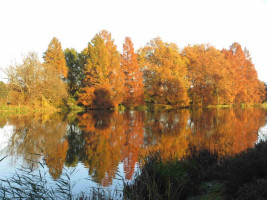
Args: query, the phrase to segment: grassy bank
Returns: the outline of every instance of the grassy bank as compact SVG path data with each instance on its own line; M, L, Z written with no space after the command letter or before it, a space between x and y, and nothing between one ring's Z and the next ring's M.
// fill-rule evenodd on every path
M262 142L253 148L232 157L219 158L216 152L209 152L208 150L196 151L191 147L191 155L180 160L174 158L166 161L162 160L159 154L152 155L145 159L145 163L140 173L136 178L133 183L124 185L124 195L126 199L212 199L267 199L267 142Z
M205 108L230 108L234 107L234 105L209 105Z
M72 106L72 104L70 105L66 105L61 107L47 106L42 106L44 107L38 106L34 106L20 105L22 106L14 105L0 105L0 113L5 113L22 114L26 114L38 112L65 112L63 113L72 112L81 112L85 111L85 108L83 107L78 106L74 104Z
M32 110L32 107L28 106L23 106L7 105L1 105L0 108L0 112L4 112L17 113L26 113Z
M87 110L93 110L82 106L77 106L76 102L68 101L65 105L57 108L53 106L48 106L40 107L23 105L19 106L15 105L0 105L0 112L22 113L41 112L47 111L64 112L84 112ZM188 108L192 108L190 107L180 107L176 105L154 104L145 104L147 105L143 105L127 108L122 105L118 106L115 110L122 111L128 110L145 111L157 111L174 110ZM235 105L208 105L210 106L202 107L198 107L201 108L229 108L238 107ZM248 105L245 107L261 107L265 109L267 109L267 102L265 102L265 103L257 105Z
M212 173L212 169L216 164L218 160L218 157L216 153L210 153L209 151L205 150L197 152L194 148L190 148L190 156L179 160L175 158L168 160L163 160L160 156L160 154L154 154L147 157L139 175L136 178L133 183L125 185L124 190L124 194L127 199L186 199L192 195L197 194L199 187L204 180L208 180Z

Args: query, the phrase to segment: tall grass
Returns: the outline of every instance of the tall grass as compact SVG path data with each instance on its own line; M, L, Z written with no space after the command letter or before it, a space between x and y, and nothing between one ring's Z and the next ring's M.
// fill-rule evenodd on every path
M218 158L217 153L212 153L206 150L200 151L196 151L196 148L190 148L191 154L187 157L180 160L176 158L168 160L162 160L159 154L155 154L151 155L145 159L145 163L141 170L139 176L138 174L133 183L125 184L124 189L124 197L127 199L150 199L148 200L159 199L170 200L185 199L189 196L196 193L199 185L205 178L209 177L210 168L216 164Z
M76 184L71 181L71 177L76 170L71 170L71 172L63 172L62 176L53 183L48 183L48 179L47 172L41 172L41 170L34 172L30 169L25 168L25 169L20 168L17 171L13 177L5 180L1 179L0 188L0 198L5 200L10 199L38 199L45 200L49 199L54 200L73 200L77 199L82 200L84 199L89 200L99 200L114 199L118 198L117 193L108 193L105 189L100 187L96 188L91 188L87 191L81 191L78 195L72 191Z
M162 199L166 200L183 199L206 199L201 197L203 190L201 187L206 185L206 191L207 193L213 190L217 196L212 197L216 199L267 199L267 142L262 141L254 147L234 156L229 157L219 158L217 153L208 151L204 149L199 151L192 147L191 152L189 156L179 160L175 158L166 161L162 160L159 154L152 155L145 159L145 163L140 172L132 183L125 184L124 189L124 195L126 199ZM212 195L208 194L206 197Z
M48 180L52 178L48 175L48 170L45 170L45 166L44 162L38 162L40 168L38 169L34 168L35 165L25 167L21 166L16 171L12 177L8 179L0 179L0 199L6 200L17 199L36 199L45 200L49 199L54 200L94 200L105 200L122 198L122 194L117 190L110 192L106 191L103 187L100 186L96 188L89 188L88 190L77 193L74 192L74 188L78 182L72 181L72 178L78 170L75 168L70 169L63 168L63 173L58 179L52 182ZM0 163L1 162L5 157L0 159Z

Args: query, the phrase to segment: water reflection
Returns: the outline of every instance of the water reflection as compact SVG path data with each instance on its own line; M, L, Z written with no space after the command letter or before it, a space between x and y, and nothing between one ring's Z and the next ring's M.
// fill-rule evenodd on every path
M58 179L62 173L63 166L74 167L81 163L83 167L88 170L88 174L92 177L93 181L105 186L111 185L114 178L118 170L119 163L123 163L124 177L129 180L132 179L136 165L140 156L145 156L151 152L160 151L163 158L167 158L171 156L176 156L180 158L187 154L190 145L194 145L198 148L207 148L211 150L217 150L221 156L226 155L232 155L251 147L257 141L259 128L265 125L265 121L266 111L256 108L250 108L246 109L207 109L193 111L185 110L157 112L137 112L131 111L122 113L114 112L94 111L77 115L76 117L63 116L58 114L48 115L38 115L18 116L0 117L0 124L3 128L6 124L13 126L13 132L5 149L0 151L10 156L24 158L24 164L29 166L36 162L36 168L43 154L45 157L45 162L53 179Z
M134 171L134 167L138 159L139 150L143 143L143 131L144 113L134 113L128 112L124 114L120 114L116 112L108 112L94 111L96 112L85 113L77 117L78 119L78 126L82 132L83 142L83 149L80 153L79 160L83 162L85 166L89 168L89 174L92 175L94 181L101 182L102 185L106 186L112 183L112 181L115 176L118 164L122 161L124 164L124 169L127 179L131 179Z
M68 142L65 138L68 123L61 115L57 114L51 115L41 114L39 115L17 116L12 116L8 118L7 123L13 126L13 132L12 136L9 141L8 147L6 149L6 153L14 158L19 157L24 157L24 164L31 168L34 163L36 168L43 154L45 156L45 160L47 167L48 165L50 175L56 180L61 174L65 161L66 156L66 152L68 148Z
M261 109L253 108L249 108L245 109L218 109L208 110L200 112L193 112L191 116L192 121L191 126L192 133L195 137L191 142L197 146L203 146L212 150L217 149L221 155L232 155L240 152L250 147L252 147L257 140L259 128L265 124L265 111Z

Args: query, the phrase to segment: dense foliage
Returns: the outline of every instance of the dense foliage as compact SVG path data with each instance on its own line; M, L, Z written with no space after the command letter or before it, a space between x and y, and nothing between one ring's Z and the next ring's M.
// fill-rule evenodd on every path
M146 99L148 102L164 104L177 104L181 106L187 106L189 103L189 99L187 94L190 84L188 80L187 59L183 57L180 53L178 48L175 44L171 43L164 43L160 38L156 38L150 41L145 47L140 50L140 62L142 65L144 72L144 78Z
M175 105L176 107L220 105L249 104L255 104L262 103L266 98L266 85L259 80L247 48L243 50L240 44L234 43L227 49L219 50L210 45L190 45L180 50L176 44L164 42L159 37L152 40L135 53L131 39L126 36L122 54L120 54L109 32L104 30L94 36L85 49L79 53L73 48L62 49L61 44L57 38L53 38L44 54L44 63L39 62L36 55L31 54L23 60L23 64L12 66L7 70L8 84L0 87L3 88L8 87L8 99L11 104L43 105L43 101L53 105L60 105L59 101L68 102L66 98L75 99L77 103L89 109L114 109L122 105L131 109L146 103ZM2 93L7 96L7 91Z
M106 31L102 31L93 38L91 42L88 46L83 52L85 58L84 67L84 78L81 87L79 91L79 102L86 106L94 108L112 108L116 107L123 101L124 89L124 84L125 80L123 72L120 66L120 55L115 44L111 37L110 33Z

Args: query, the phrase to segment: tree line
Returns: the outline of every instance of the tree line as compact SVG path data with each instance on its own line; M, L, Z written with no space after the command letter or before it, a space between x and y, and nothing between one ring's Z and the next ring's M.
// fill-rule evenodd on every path
M24 59L22 64L11 65L6 71L8 82L5 86L8 88L7 97L9 104L17 104L43 106L47 105L62 106L70 99L75 99L76 103L90 109L113 109L121 105L131 108L147 103L176 105L180 107L217 105L221 104L255 104L263 102L266 97L266 85L259 80L253 63L248 50L242 48L240 44L234 43L227 49L219 50L208 44L190 45L180 50L175 43L167 43L158 37L153 39L135 53L132 40L127 36L123 45L123 52L119 53L110 32L103 30L95 35L85 48L79 53L73 47L63 50L61 44L57 38L53 38L43 55L44 63L40 61L35 53L30 53Z

